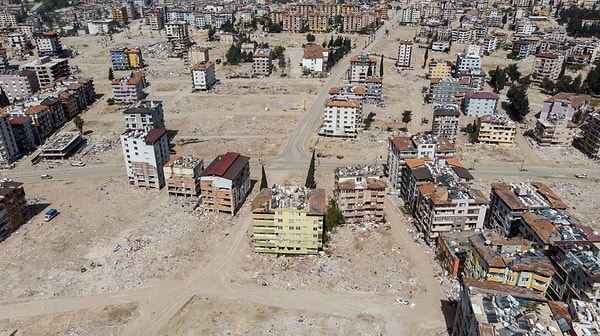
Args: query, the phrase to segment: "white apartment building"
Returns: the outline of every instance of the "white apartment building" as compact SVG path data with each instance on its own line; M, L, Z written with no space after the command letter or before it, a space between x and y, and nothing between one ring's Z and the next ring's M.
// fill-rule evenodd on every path
M414 7L409 7L403 9L401 22L405 24L411 24L416 25L420 23L421 19L421 14L420 10Z
M363 83L370 77L376 75L377 58L374 56L364 55L360 55L351 57L350 61L350 65L347 78L350 83Z
M37 75L35 72L27 70L20 71L18 70L6 70L0 74L0 86L12 103L16 100L28 98L36 92L40 90Z
M106 18L108 19L99 19L93 20L88 22L88 30L90 35L102 35L109 34L115 31L117 24L115 20Z
M15 160L15 155L19 152L15 137L11 126L8 113L0 116L0 163L5 164L10 163Z
M210 61L206 62L200 62L196 64L191 68L192 78L192 88L194 91L198 90L205 91L209 90L216 82L215 71L215 67L213 62Z
M398 55L398 59L396 63L397 68L398 67L405 68L411 67L411 60L413 44L412 41L408 40L403 40L399 42Z
M139 130L148 131L159 128L165 128L164 118L164 114L162 106L162 101L138 101L122 112L125 118L126 130Z
M463 111L466 116L473 117L481 117L487 115L493 115L497 114L497 106L499 98L498 95L492 92L484 92L466 91L465 98L463 107Z
M177 51L182 50L190 46L190 39L188 30L188 26L187 22L183 21L172 21L165 24L166 33L168 42L171 44L173 51Z
M449 105L438 105L434 107L433 115L432 128L431 132L433 136L446 138L453 143L455 143L457 136L458 132L459 114L460 116L459 110L457 105L447 104Z
M462 71L470 71L477 70L481 69L482 60L480 56L471 54L459 53L457 56L455 72L455 76L458 77Z
M483 38L481 47L482 47L484 53L486 53L490 54L494 52L498 49L498 38L495 36L487 36Z
M337 99L326 99L324 104L325 108L322 126L318 134L322 136L343 137L355 138L362 126L362 102L359 100L352 100L341 98Z
M541 53L535 55L533 66L532 77L532 81L537 82L541 82L545 78L555 82L557 81L561 70L564 59L564 56L561 54L555 54Z
M315 44L308 44L305 48L303 55L302 62L302 67L310 70L314 72L321 72L325 70L327 66L328 55L329 51L327 48L323 48L321 45Z
M529 20L525 19L523 20L518 20L515 25L514 29L517 34L530 35L534 33L537 29L538 28L529 21Z
M169 145L166 128L157 128L149 131L135 130L128 130L120 135L123 153L125 160L127 173L130 184L142 188L151 189L149 188L160 189L165 186L164 171L164 166L169 160Z
M35 41L38 54L39 58L46 56L61 57L63 53L62 44L61 46L60 37L57 32L52 31L47 32L36 32L33 34Z
M271 49L267 48L262 49L258 49L254 52L253 57L253 76L269 76L272 71L272 54Z
M21 65L20 69L25 70L30 70L36 73L40 87L46 86L61 78L68 78L71 74L68 59L52 59L48 56L44 56L25 64Z
M4 27L16 26L17 22L16 16L14 14L4 12L6 13L0 13L0 24L3 28Z

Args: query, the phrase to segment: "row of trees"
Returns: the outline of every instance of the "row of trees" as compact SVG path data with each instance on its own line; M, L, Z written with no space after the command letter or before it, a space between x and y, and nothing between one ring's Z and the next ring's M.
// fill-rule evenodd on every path
M600 37L600 24L596 23L588 24L584 24L582 20L597 20L600 15L600 10L592 10L580 8L573 6L567 8L563 8L558 12L559 16L558 22L562 24L567 23L567 32L574 37Z
M500 92L505 86L508 79L512 85L517 82L521 79L521 74L518 70L518 67L516 63L514 63L504 68L500 68L499 66L494 70L489 71L490 80L490 84L493 88L496 93Z
M329 51L329 55L327 65L328 69L330 69L342 58L351 51L351 41L348 37L344 38L338 36L333 43L331 41L333 41L333 37L331 37L330 42L328 47ZM324 41L323 47L325 43Z

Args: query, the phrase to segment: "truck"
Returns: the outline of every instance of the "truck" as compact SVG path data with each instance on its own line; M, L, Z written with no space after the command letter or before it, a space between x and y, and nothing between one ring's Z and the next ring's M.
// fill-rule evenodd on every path
M57 209L53 208L46 212L44 217L44 221L49 221L58 215L58 213Z

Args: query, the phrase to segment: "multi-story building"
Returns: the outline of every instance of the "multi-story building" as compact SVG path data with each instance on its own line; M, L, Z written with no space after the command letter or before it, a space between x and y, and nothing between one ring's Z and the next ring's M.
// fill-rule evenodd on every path
M192 46L191 48L185 49L183 51L184 64L188 66L203 62L207 62L210 60L209 53L209 49L206 47L196 47Z
M576 124L566 119L558 117L550 116L547 120L537 119L533 136L534 138L540 146L571 146L578 127Z
M586 111L591 100L590 96L582 94L561 92L545 100L542 107L539 119L544 120L554 118L560 118L562 119L571 120L576 113L580 113Z
M464 276L480 280L500 283L511 286L526 288L539 293L546 293L555 270L549 258L543 255L543 251L531 252L529 242L521 239L504 240L493 235L489 236L480 233L469 237L470 247L467 252L464 270Z
M364 102L370 104L379 104L382 99L382 90L383 82L381 78L375 76L370 78L365 81L365 93Z
M434 137L429 134L417 134L411 137L398 137L390 138L387 161L387 174L391 190L395 191L399 190L402 179L402 171L406 163L405 159L424 159L429 160L450 158L455 156L455 147L447 138L438 138Z
M119 7L113 7L111 8L111 12L112 18L116 21L121 25L125 25L127 24L129 19L128 14L127 8L123 6Z
M15 159L18 152L19 152L15 137L11 127L10 120L10 116L6 114L0 114L0 164L8 164L12 163Z
M583 153L587 155L591 158L595 160L600 159L600 113L592 114L587 123L582 127L583 131L580 140L581 144L580 148Z
M402 40L399 42L398 53L398 59L396 63L396 66L400 68L410 68L411 66L412 51L413 45L412 41L408 40Z
M524 213L540 210L554 209L557 210L565 210L568 206L549 187L542 183L538 182L534 182L528 183L522 182L517 184L495 183L491 184L489 217L487 220L487 227L496 230L502 237L515 237L519 232L519 227L520 219Z
M0 13L0 26L3 27L7 27L16 26L17 24L17 19L15 15L13 13L3 12L4 13Z
M385 191L387 184L380 175L375 166L353 166L339 167L335 169L335 176L334 197L336 200L338 208L342 211L346 223L359 224L366 221L375 222L382 222L384 219L384 207Z
M164 113L162 105L162 101L137 101L128 108L123 111L125 119L126 130L138 130L149 131L153 129L160 129L165 128Z
M0 73L0 85L11 102L27 98L34 94L36 92L40 90L40 88L36 72L28 70L8 70Z
M170 44L173 51L179 51L188 48L191 44L188 30L188 26L187 22L183 21L170 21L165 26L167 39Z
M482 60L480 56L471 54L459 53L457 56L455 71L455 77L459 77L460 73L465 71L481 70Z
M54 130L51 117L50 110L47 106L43 105L36 105L28 108L25 110L8 109L10 114L16 116L28 116L32 118L35 125L38 134L41 139L45 139L52 134Z
M439 137L443 137L449 139L453 143L455 143L458 133L458 126L460 113L457 105L438 105L434 107L433 114L432 128L431 131L433 136Z
M376 74L377 57L368 55L360 55L351 57L350 61L350 65L349 69L347 73L347 80L351 83L363 83L369 78Z
M216 82L215 71L215 66L213 62L209 61L207 62L203 62L197 63L191 68L192 78L192 89L195 91L199 90L202 91L206 91L210 89Z
M474 179L467 169L463 167L457 159L453 158L434 162L426 162L422 160L406 160L407 164L402 174L401 196L408 208L413 211L416 226L427 241L433 241L443 232L455 230L468 231L479 230L483 228L485 218L489 202L485 197L482 192L472 187Z
M105 35L115 33L117 24L116 21L110 18L99 18L101 19L96 19L88 21L87 27L90 35Z
M429 92L427 98L428 102L436 104L451 104L459 106L461 105L465 95L469 88L469 79L441 78L432 78L430 82Z
M342 97L334 99L325 99L324 108L323 122L318 134L322 136L343 137L348 137L352 138L356 137L360 129L362 129L362 102L359 100L352 100Z
M48 96L43 99L40 104L48 107L54 130L58 130L60 128L65 124L67 120L64 109L63 105L60 100L56 97L52 96Z
M466 70L459 73L457 78L461 81L468 82L469 90L478 92L483 90L486 81L486 76L485 72L481 69L475 69L473 70Z
M19 116L15 116L10 118L10 122L12 130L15 140L18 152L23 155L27 154L35 150L40 143L39 135L31 117Z
M326 48L321 47L321 45L315 44L308 44L304 50L302 61L302 67L308 69L313 72L321 72L326 70L327 66L329 50Z
M480 117L488 115L493 115L497 114L498 95L492 92L484 92L466 91L465 98L463 106L463 111L466 116L473 117Z
M534 334L533 330L539 330L539 326L545 330L556 330L560 333L561 325L568 324L564 318L560 319L555 313L551 306L541 293L537 293L525 288L521 288L487 281L478 281L474 279L464 277L452 331L450 336L464 336L505 335Z
M140 48L126 48L120 49L110 49L110 54L112 66L113 70L124 70L139 69L143 67L144 63L142 55L142 52Z
M289 187L275 185L271 188L263 188L251 204L253 231L253 243L254 251L264 253L299 254L317 254L322 247L324 231L324 225L326 209L326 202L325 191L321 189L309 190L303 186Z
M113 98L116 103L133 103L144 98L144 94L143 89L144 89L143 80L141 76L134 76L132 77L126 77L119 79L114 79L111 84L112 88Z
M535 46L533 42L529 40L521 39L520 40L514 41L512 45L512 55L513 55L518 59L524 59L531 55L535 50Z
M67 77L71 75L68 59L51 59L47 55L38 59L22 65L21 70L29 70L36 73L39 84L42 88L63 77Z
M557 81L562 68L564 57L562 54L555 54L541 53L535 55L532 72L532 81L536 82L540 82L544 79L548 79L554 82Z
M421 14L420 10L412 6L407 8L402 9L402 12L401 23L405 24L416 25L420 23L421 21Z
M448 61L442 60L438 60L434 59L429 62L427 78L431 79L452 78L452 63Z
M58 57L62 57L64 52L60 40L60 35L56 32L50 31L48 32L34 32L33 35L35 40L36 46L38 52L38 56L41 58L45 56Z
M15 32L8 34L6 41L8 47L12 53L13 57L17 56L22 56L28 47L29 40L27 36L22 33Z
M550 257L553 262L556 271L552 279L548 293L551 298L567 302L573 299L581 300L591 302L600 302L600 243L591 241L555 241L550 252Z
M228 152L224 154L217 156L205 170L201 174L200 180L201 186L202 203L205 209L217 212L226 212L234 216L244 202L251 189L250 171L249 162L250 158L234 152Z
M17 182L2 182L0 185L0 241L6 238L28 221L30 217L30 213L26 198L25 192L23 187L23 183Z
M151 10L146 13L146 16L150 26L151 31L152 30L159 31L163 29L165 26L165 11L164 7L153 7Z
M203 160L192 156L181 156L177 155L173 157L163 167L168 194L171 196L180 196L191 197L200 195L200 176L204 168Z
M161 189L165 186L164 166L169 160L169 143L167 135L167 130L164 128L155 128L148 131L136 129L129 129L120 136L123 152L125 159L127 174L130 184L141 188L152 189Z
M366 91L365 86L342 86L340 87L332 87L328 92L329 98L334 100L339 99L358 100L362 101L365 99Z
M512 146L514 138L516 134L517 128L515 123L507 119L503 115L497 114L493 115L488 115L478 118L475 124L475 127L477 131L477 141L481 143L494 144L502 146Z
M254 51L253 58L253 66L252 68L253 72L253 76L270 76L273 67L272 62L272 53L271 49L267 48L259 49Z

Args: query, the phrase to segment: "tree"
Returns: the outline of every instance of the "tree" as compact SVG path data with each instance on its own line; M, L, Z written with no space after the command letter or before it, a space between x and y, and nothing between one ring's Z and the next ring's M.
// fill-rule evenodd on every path
M502 28L504 28L504 26L507 22L508 18L508 13L504 13L503 17L502 18Z
M265 166L261 164L262 171L260 189L268 188L268 184L266 174L264 167Z
M112 67L110 67L109 70L108 74L108 78L111 82L114 78L114 75Z
M555 86L554 82L551 80L547 78L543 78L540 84L540 86L545 93L551 94L554 92Z
M367 78L369 78L373 76L373 71L371 66L369 66L367 70Z
M309 169L307 175L305 183L305 187L312 189L316 188L316 184L314 175L315 171L315 150L313 150L311 160L309 165Z
M74 123L77 129L79 130L80 134L83 134L83 127L85 122L84 122L83 118L81 118L78 114L73 120Z
M404 110L402 114L402 122L404 122L406 126L406 129L408 126L408 122L409 124L412 120L412 111L408 110Z
M341 210L337 207L337 203L334 199L330 199L327 206L325 218L325 224L323 238L323 244L326 244L328 239L328 232L330 232L336 227L340 225L345 223L345 219Z
M10 105L10 101L4 89L2 89L0 95L0 108L3 108L9 105Z
M596 65L590 70L590 71L587 75L584 84L586 84L589 92L597 95L600 94L600 66Z
M309 33L308 33L306 37L307 41L307 42L311 43L315 41L316 39L316 38L313 34Z
M424 69L427 63L428 59L428 49L429 51L428 47L425 51L424 56L424 62L422 68Z
M239 65L242 61L241 47L235 44L232 44L226 53L226 59L228 64L235 65Z
M529 102L527 94L527 87L519 84L520 85L514 85L510 87L506 95L509 100L509 107L515 119L520 120L524 118L530 111Z
M383 65L383 61L384 57L382 53L380 61L380 65L379 74L382 79L383 77L384 72Z
M516 63L511 63L506 69L505 67L505 72L506 74L509 78L511 82L512 83L516 83L514 82L518 81L521 76L521 74L518 69L518 67Z
M496 88L497 92L499 92L505 87L506 79L506 75L504 69L501 69L498 74L497 72L496 84Z

